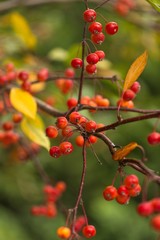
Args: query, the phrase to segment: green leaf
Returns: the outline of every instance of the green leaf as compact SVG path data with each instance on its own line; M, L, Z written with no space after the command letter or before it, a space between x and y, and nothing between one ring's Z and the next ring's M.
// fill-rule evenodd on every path
M45 134L44 125L42 119L41 120L40 116L36 115L35 119L31 119L26 117L25 119L24 117L21 123L21 128L24 133L30 140L47 149L48 151L50 147L50 143L48 139Z
M159 13L160 11L160 0L146 0L148 3L152 5L154 9L156 9Z
M18 88L12 88L10 92L10 100L12 105L15 109L23 114L27 117L34 119L36 115L37 109L37 105L35 100L33 96L28 92Z

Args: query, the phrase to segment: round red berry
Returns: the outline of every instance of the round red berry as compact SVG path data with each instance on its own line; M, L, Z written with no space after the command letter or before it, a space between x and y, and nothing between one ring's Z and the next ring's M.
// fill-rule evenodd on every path
M113 35L117 33L118 29L118 24L115 22L108 22L105 27L106 34L107 32L109 35Z
M154 211L155 212L160 212L160 198L156 197L158 198L153 198L151 201Z
M84 143L84 139L83 136L80 135L76 137L75 141L77 146L82 147Z
M14 123L18 123L22 121L23 115L20 113L14 113L12 117L12 119Z
M89 74L95 74L97 70L97 68L95 64L90 64L86 65L86 72Z
M84 236L87 238L91 238L95 236L96 234L96 230L94 226L92 225L88 225L84 227L83 227L82 231Z
M71 98L67 100L67 105L69 109L76 106L78 102L76 98Z
M86 122L85 126L85 130L89 132L94 132L95 131L97 127L97 123L95 121L91 120L87 122Z
M132 90L128 89L123 93L123 95L122 96L124 101L129 101L134 99L136 95L135 94Z
M29 77L29 76L28 72L24 71L20 71L22 72L19 72L18 77L21 81L27 81Z
M140 91L141 87L140 83L136 81L137 82L134 82L132 86L129 88L136 94Z
M74 124L77 124L79 121L81 117L80 113L75 111L73 112L69 115L69 121Z
M140 184L138 184L133 188L129 189L129 196L134 197L138 196L139 195L141 191L141 187Z
M88 9L84 11L83 16L84 20L87 22L93 22L96 18L97 15L95 10L93 9Z
M160 133L159 133L155 131L151 133L150 133L147 138L149 144L154 145L159 144L160 142Z
M96 64L99 60L99 58L97 54L95 53L89 53L91 54L87 55L86 60L89 64Z
M136 175L132 174L127 176L126 176L124 180L124 184L128 189L132 189L136 187L137 184L138 186L139 181L138 177Z
M46 81L47 80L49 76L49 72L47 68L45 68L41 69L37 74L37 77L40 82Z
M123 185L119 186L119 188L117 190L118 195L125 197L129 196L129 192L126 186L124 185Z
M94 22L90 24L88 30L93 34L97 34L101 32L102 32L102 24L98 22Z
M143 202L138 205L137 210L138 214L142 216L148 216L152 214L154 209L153 208L152 203L149 201L145 201L147 202Z
M112 185L108 186L104 189L103 194L103 196L105 200L110 201L116 198L117 196L117 189Z
M62 154L66 155L71 153L73 150L73 146L70 142L64 141L66 142L62 142L59 146L59 147L61 154Z
M67 68L65 71L65 76L69 78L73 78L75 74L75 72L73 68Z
M61 152L59 147L57 146L52 146L50 149L49 153L51 154L49 155L55 158L59 158L61 156Z
M93 43L98 44L102 44L103 43L105 39L105 35L101 32L97 34L92 34L91 37L91 41L92 39Z
M68 120L64 117L58 117L56 121L56 126L61 129L65 128L68 124Z
M65 137L71 137L73 135L73 131L72 127L68 126L66 126L66 127L62 129L62 135Z
M72 67L76 69L81 68L83 64L82 59L78 58L74 58L73 60L72 58L71 65Z
M46 129L46 135L50 138L56 138L58 135L58 131L56 127L52 126L48 126Z
M160 214L159 214L155 216L151 219L151 225L156 231L160 231Z
M94 52L96 53L94 54L97 54L99 58L99 61L103 60L105 58L105 54L104 51L100 50L98 50Z
M123 196L118 194L116 198L116 200L118 203L123 205L124 204L128 204L130 199L130 196Z

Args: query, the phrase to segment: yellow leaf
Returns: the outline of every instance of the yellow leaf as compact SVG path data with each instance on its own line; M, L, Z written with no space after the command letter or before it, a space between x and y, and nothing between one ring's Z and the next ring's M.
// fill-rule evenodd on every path
M118 161L123 159L125 157L139 145L135 142L132 142L122 148L118 150L115 152L114 153L112 156L113 160L114 160Z
M123 92L130 88L133 84L136 81L143 71L146 65L148 56L147 51L146 51L141 55L133 62L128 71L125 79L123 88Z
M31 119L26 117L24 118L23 119L21 123L21 128L25 135L32 141L36 143L41 146L42 146L48 150L49 150L50 146L50 143L45 133L44 126L42 119L41 120L40 116L36 115L35 119Z
M26 91L23 90L18 88L12 88L10 92L10 100L12 105L15 109L23 114L28 117L34 119L36 115L37 109L37 105L35 100L31 94Z
M14 31L23 42L24 43L26 47L31 49L35 47L37 43L37 39L35 35L32 32L27 21L20 13L16 12L11 12L13 13L9 14L9 21Z

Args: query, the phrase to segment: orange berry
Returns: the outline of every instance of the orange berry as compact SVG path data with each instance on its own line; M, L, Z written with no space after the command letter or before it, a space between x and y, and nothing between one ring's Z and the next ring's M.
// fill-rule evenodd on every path
M63 226L62 226L57 229L57 233L58 237L62 238L63 239L67 239L71 236L71 232L70 228Z

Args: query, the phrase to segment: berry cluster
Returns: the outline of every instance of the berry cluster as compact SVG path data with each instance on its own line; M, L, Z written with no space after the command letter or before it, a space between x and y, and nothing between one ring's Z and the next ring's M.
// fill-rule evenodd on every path
M66 185L63 181L58 181L54 187L50 185L45 185L43 191L45 195L45 204L40 206L33 206L31 209L31 211L32 215L36 216L40 216L55 217L57 215L57 211L56 202L61 196L62 194L66 189Z
M139 180L137 176L133 174L126 176L124 180L123 185L121 185L117 188L112 185L106 187L103 192L103 196L105 200L110 201L114 199L120 204L126 204L129 202L130 198L131 197L135 197L139 195L141 191L141 187L139 183Z
M140 83L136 81L135 81L131 87L122 93L122 96L120 100L118 100L117 105L118 106L132 108L134 107L134 104L132 100L136 97L136 94L140 91L141 87Z
M73 79L69 79L72 78L74 78L75 74L75 72L73 68L67 68L64 72L64 77L66 78L60 78L56 80L55 79L55 84L58 89L64 94L67 94L68 93L73 89L74 83Z
M160 198L153 198L153 199L149 201L145 201L139 204L137 208L137 211L140 216L147 217L151 217L150 222L150 223L154 230L158 231L159 233L160 231Z
M96 21L97 14L95 10L93 9L89 9L88 7L88 9L84 11L83 16L84 21L88 23L89 23L88 29L91 34L91 41L95 44L100 44L104 42L105 38L105 36L103 32L103 27L101 23ZM96 65L97 63L105 58L105 54L104 51L100 50L96 50L95 52L91 52L86 56L86 60L87 64L85 67L85 69L88 74L92 74L96 73L97 69ZM106 33L110 35L114 35L118 30L118 24L115 22L107 22L104 28ZM73 58L71 62L71 66L76 69L81 68L83 64L83 62L81 58Z
M86 146L90 146L90 144L93 144L97 142L97 138L93 135L96 129L105 125L100 123L98 125L94 120L89 120L78 112L74 111L68 116L68 120L66 117L58 117L56 121L56 125L51 125L46 128L46 136L52 139L57 137L59 134L59 130L61 131L61 135L67 139L73 135L73 133L77 131L83 133L82 135L78 135L75 140L77 146L83 147L85 141L86 145ZM67 155L73 152L73 144L68 141L64 141L59 144L59 146L52 146L49 151L51 157L58 158L62 155ZM85 137L83 135L84 133ZM86 143L85 140L85 138L86 139Z

